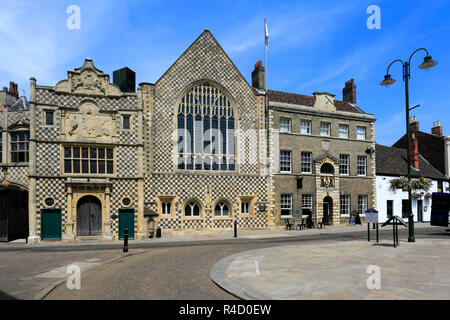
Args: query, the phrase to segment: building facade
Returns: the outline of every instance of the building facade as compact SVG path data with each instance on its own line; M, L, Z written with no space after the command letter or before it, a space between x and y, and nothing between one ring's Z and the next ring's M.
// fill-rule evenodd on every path
M269 228L272 219L267 204L268 179L265 166L265 139L264 96L253 89L244 78L207 28L155 84L145 83L140 84L145 118L145 147L146 153L145 206L159 213L159 225L162 229L175 231L231 229L235 220L241 228Z
M384 222L389 218L394 215L407 219L409 206L408 191L398 190L390 190L391 180L403 176L407 176L407 155L406 149L402 149L380 145L376 144L377 166L377 175L376 179L377 189L377 206L379 213L379 221ZM412 156L411 176L413 179L426 178L431 179L432 183L429 191L417 190L412 193L412 210L414 222L429 222L431 218L432 199L431 194L434 192L443 192L442 190L449 187L449 183L445 176L435 168L420 154L416 154Z
M30 130L30 114L28 102L24 96L19 97L17 88L17 84L10 82L10 88L4 88L0 93L0 190L0 241L9 241L21 238L26 238L28 234L28 213L29 211L28 186L29 164L28 157Z
M283 219L311 213L318 223L323 220L324 224L337 225L349 222L351 211L358 211L362 218L366 209L376 207L375 178L375 119L373 115L365 113L356 105L356 87L352 78L343 90L344 101L334 100L335 95L325 92L315 92L313 96L309 96L269 90L268 92L271 145L273 185L272 191L274 200L275 212L280 212L277 223L284 224Z
M0 181L0 204L6 208L18 207L10 199L18 200L27 221L20 222L13 214L4 219L12 225L27 226L19 237L28 236L29 243L47 240L76 241L80 239L120 240L127 228L131 239L141 239L151 236L159 226L165 234L201 231L231 230L234 224L247 229L284 227L284 218L312 212L315 218L334 225L347 222L351 211L356 210L362 214L366 208L376 207L375 185L374 116L362 111L356 104L356 87L352 79L346 84L343 101L334 100L334 95L322 91L309 96L269 90L267 95L264 85L264 69L259 61L252 74L252 86L248 83L210 32L206 29L155 83L142 82L135 91L135 73L127 68L115 71L113 82L87 58L81 67L68 72L66 78L51 86L38 84L35 78L30 78L30 102L18 98L17 88L13 87L0 111L2 157Z

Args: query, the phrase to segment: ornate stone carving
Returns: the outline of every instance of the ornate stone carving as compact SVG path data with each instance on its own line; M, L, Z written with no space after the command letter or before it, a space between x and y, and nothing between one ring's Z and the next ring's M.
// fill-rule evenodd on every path
M106 83L100 79L93 71L87 70L79 76L74 75L72 79L72 92L81 92L86 93L86 91L94 93L98 93L105 94L105 89Z
M326 188L334 188L334 177L322 176L321 179L321 187Z
M57 83L54 88L55 92L76 93L80 93L86 95L98 95L117 96L121 96L121 91L117 85L109 83L109 75L104 73L95 67L91 59L85 59L83 66L72 71L68 71L68 78Z
M66 135L67 141L73 141L91 139L95 139L95 141L104 142L112 142L116 134L115 121L114 116L106 113L104 114L100 113L97 105L92 102L86 102L81 105L79 112L66 112L63 131Z

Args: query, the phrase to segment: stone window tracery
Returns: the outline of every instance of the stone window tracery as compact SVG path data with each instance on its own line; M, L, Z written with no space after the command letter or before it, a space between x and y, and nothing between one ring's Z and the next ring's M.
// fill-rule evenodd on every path
M178 169L187 170L208 170L235 171L235 126L234 113L230 101L221 90L208 83L203 83L193 88L183 96L179 105L177 118L178 150L179 157L178 162Z

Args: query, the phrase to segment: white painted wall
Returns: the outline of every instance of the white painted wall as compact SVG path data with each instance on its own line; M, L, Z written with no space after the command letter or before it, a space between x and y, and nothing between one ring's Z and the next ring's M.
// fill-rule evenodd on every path
M396 216L402 217L402 199L408 200L408 192L400 190L393 192L389 190L390 184L390 180L399 177L389 176L380 176L376 175L377 209L379 213L379 221L382 223L387 220L387 200L393 200L393 215L398 215ZM423 204L423 222L429 222L431 217L431 198L427 200L422 196ZM414 221L417 222L417 199L413 198L412 201L412 209L414 216ZM429 191L430 193L437 192L437 180L432 180L432 186ZM448 182L444 182L444 190L449 186Z

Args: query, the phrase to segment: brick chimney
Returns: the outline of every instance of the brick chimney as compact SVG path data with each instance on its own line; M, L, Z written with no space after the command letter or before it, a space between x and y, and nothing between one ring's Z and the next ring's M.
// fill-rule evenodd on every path
M411 166L417 169L419 168L419 156L418 143L418 139L419 123L416 119L416 116L414 116L414 119L410 118L409 128L410 130L410 154Z
M443 131L442 130L442 126L440 125L440 121L437 121L437 126L435 121L434 123L433 121L433 126L431 130L431 133L435 135L442 136Z
M345 83L345 87L343 89L343 101L349 102L353 104L356 104L356 86L354 82L354 79L353 78Z
M255 64L254 72L253 70L252 73L252 87L254 87L258 89L264 89L264 74L265 70L262 64L261 60Z
M10 80L10 84L9 93L17 98L19 97L18 92L18 85L15 83L11 81Z

